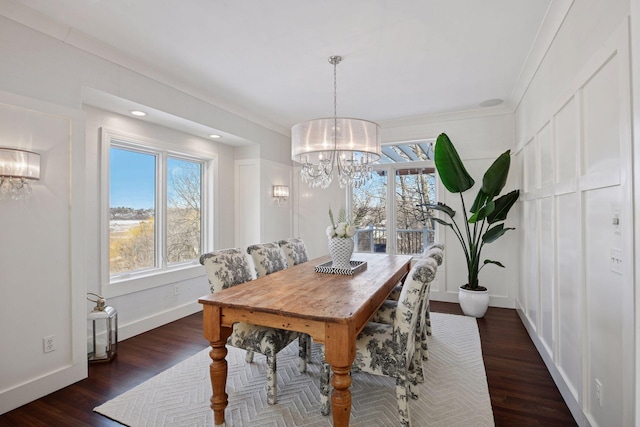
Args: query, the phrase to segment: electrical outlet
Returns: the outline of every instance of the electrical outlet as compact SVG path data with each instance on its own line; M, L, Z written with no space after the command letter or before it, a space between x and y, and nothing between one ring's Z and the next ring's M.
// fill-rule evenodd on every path
M595 379L595 394L596 400L597 400L600 407L604 406L603 405L603 387L601 382L597 379Z
M623 264L622 255L622 250L617 248L611 248L610 266L610 270L615 273L620 274L622 274L622 262Z
M56 350L56 348L55 335L49 335L51 336L44 337L43 340L43 351L44 353L48 353Z
M174 284L174 288L173 292L174 296L178 296L179 295L181 290L180 285L181 284Z

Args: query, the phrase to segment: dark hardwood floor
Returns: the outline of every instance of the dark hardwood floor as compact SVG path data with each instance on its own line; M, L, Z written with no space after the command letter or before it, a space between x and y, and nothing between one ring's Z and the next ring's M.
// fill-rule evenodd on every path
M118 357L109 364L90 365L88 378L0 416L0 426L67 426L74 427L89 426L96 427L121 425L91 411L95 407L196 353L208 344L202 335L202 314L197 313L119 343ZM576 424L520 320L515 310L490 308L485 317L478 320L484 360L496 426L571 426ZM430 303L433 311L456 314L462 314L457 304L434 302Z

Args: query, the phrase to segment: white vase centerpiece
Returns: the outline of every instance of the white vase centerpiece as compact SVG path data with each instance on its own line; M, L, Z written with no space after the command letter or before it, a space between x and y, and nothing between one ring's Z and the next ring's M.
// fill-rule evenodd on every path
M353 237L357 229L347 221L344 208L342 208L339 214L337 224L334 220L333 214L331 209L329 209L329 215L331 223L326 230L327 237L329 238L329 251L332 261L332 268L339 269L351 269L350 261L354 248L354 244Z

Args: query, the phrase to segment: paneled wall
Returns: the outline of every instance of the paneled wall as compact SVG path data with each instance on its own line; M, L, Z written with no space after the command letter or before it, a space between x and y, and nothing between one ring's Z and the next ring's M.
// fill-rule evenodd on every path
M521 278L515 305L578 422L595 426L631 426L633 417L633 379L634 353L633 257L631 114L630 88L629 31L626 19L609 35L553 97L533 99L554 83L553 66L563 67L559 61L553 62L557 49L548 57L517 116L519 146L516 157L522 166L521 218L523 241Z

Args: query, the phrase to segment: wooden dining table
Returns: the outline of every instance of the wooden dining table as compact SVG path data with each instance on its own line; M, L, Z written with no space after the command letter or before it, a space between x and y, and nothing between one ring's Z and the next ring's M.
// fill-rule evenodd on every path
M355 253L351 260L366 262L366 268L352 275L317 273L314 267L331 260L327 255L278 272L202 297L198 300L203 306L203 325L204 335L211 345L210 375L212 386L211 408L214 412L214 424L219 427L225 423L224 411L228 403L226 390L227 368L225 344L235 322L242 322L296 331L308 334L317 342L323 343L325 347L325 359L332 369L331 384L333 388L331 399L334 426L348 426L351 412L350 369L355 358L356 337L400 280L409 272L411 256L402 255Z

